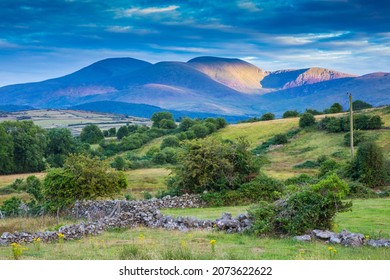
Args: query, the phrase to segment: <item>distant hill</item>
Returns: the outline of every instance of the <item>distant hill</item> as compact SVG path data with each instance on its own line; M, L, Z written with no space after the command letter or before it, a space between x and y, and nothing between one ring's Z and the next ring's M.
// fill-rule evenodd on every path
M5 112L14 112L18 111L33 110L34 108L30 106L24 105L17 105L9 104L7 105L0 105L0 111Z
M75 72L65 76L40 82L5 86L0 88L0 103L39 108L63 108L87 103L104 102L108 101L149 105L171 110L220 115L241 116L257 116L267 112L273 112L280 116L285 110L292 109L302 111L308 107L321 110L335 102L347 103L346 92L352 92L355 99L360 99L375 106L390 103L390 73L374 73L358 77L353 75L317 67L310 68L269 72L242 60L234 58L198 57L185 62L160 62L155 64L131 58L113 58L99 61Z
M222 117L226 119L229 123L235 123L239 121L248 118L244 116L230 116L210 113L206 113L185 111L180 111L164 109L159 107L143 104L126 103L122 102L108 101L101 101L99 102L95 102L87 103L69 107L66 109L76 110L91 111L95 112L110 113L121 114L138 117L147 118L151 118L155 112L168 111L172 113L175 119L178 119L182 117L199 118L203 119L209 117Z

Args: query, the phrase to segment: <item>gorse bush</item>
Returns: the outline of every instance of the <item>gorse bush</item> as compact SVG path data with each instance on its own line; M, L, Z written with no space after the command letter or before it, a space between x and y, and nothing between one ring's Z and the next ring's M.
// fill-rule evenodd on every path
M249 212L254 222L253 226L251 230L257 234L269 234L273 233L294 235L304 233L311 229L331 229L335 215L339 212L350 210L352 203L342 201L349 192L349 186L335 174L332 174L312 186L303 187L292 193L273 203L263 201L256 207L252 208Z

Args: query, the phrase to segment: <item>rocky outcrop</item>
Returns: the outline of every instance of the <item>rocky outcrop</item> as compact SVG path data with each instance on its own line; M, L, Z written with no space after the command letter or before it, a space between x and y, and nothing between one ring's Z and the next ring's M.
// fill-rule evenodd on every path
M390 239L386 240L387 239L375 240L366 238L363 234L359 233L351 233L344 229L339 233L332 232L327 230L319 230L317 229L312 231L308 234L300 236L295 236L295 239L299 241L310 241L314 239L325 241L327 243L335 244L339 244L350 247L357 247L365 245L376 247L390 247Z

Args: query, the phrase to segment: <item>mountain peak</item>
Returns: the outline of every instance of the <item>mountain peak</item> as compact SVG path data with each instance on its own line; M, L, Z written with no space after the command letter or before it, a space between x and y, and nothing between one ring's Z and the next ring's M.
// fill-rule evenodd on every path
M261 86L260 82L266 74L266 72L258 67L240 59L232 58L224 58L218 57L205 56L192 59L187 62L191 66L207 75L214 80L235 90L245 93L261 93Z

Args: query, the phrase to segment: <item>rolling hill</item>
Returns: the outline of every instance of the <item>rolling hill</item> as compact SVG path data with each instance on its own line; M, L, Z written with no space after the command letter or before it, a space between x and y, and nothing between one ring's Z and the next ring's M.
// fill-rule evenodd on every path
M286 110L295 109L302 111L308 107L321 110L336 102L346 105L346 92L352 92L355 99L361 99L376 106L390 103L390 73L374 73L358 77L353 75L322 68L310 68L269 72L242 60L236 59L212 57L198 57L185 62L161 62L154 64L131 58L114 58L102 60L73 73L59 78L38 82L5 86L0 88L0 104L5 105L31 106L35 108L65 108L82 104L90 103L90 109L99 102L109 101L157 106L164 109L212 114L240 116L257 116L270 111L279 116Z

